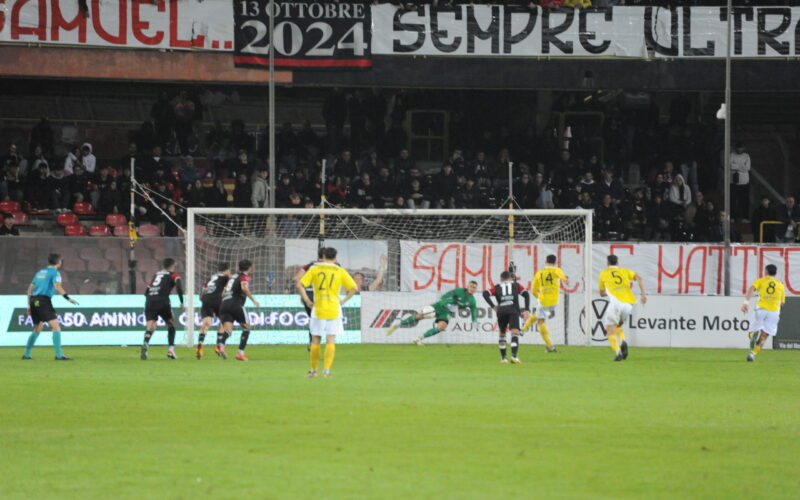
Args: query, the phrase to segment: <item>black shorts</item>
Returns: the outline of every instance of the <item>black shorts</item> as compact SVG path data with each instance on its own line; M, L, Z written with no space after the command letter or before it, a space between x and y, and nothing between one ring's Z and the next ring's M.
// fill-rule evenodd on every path
M244 306L233 300L223 301L220 307L219 314L220 320L224 323L228 322L232 323L235 322L241 325L248 323L246 312Z
M31 317L33 321L34 325L44 322L48 322L57 318L56 312L52 305L50 297L38 295L40 296L32 296L30 300Z
M306 312L310 319L312 313L312 309L308 307L306 303L301 298L301 302L306 311ZM306 292L309 299L313 304L313 292L307 290Z
M217 298L202 299L201 314L201 318L212 317L220 317L220 308L221 300L218 296Z
M147 299L145 307L145 317L146 321L156 321L160 316L166 323L173 319L173 314L170 302L162 300L155 300Z
M520 330L520 311L513 309L503 310L505 309L498 309L497 314L498 325L500 333L504 333L510 330Z

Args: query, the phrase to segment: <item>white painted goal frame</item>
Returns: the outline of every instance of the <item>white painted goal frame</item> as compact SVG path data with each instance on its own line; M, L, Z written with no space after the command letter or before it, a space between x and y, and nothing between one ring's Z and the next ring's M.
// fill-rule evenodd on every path
M324 209L250 208L188 208L186 243L187 307L186 335L185 340L187 344L193 344L194 338L197 285L196 274L196 229L199 216L245 216L269 218L273 216L292 215L298 217L311 216L320 218L320 237L324 237L325 218L356 216L369 217L410 217L423 219L434 217L504 217L508 219L508 243L524 243L526 240L515 240L514 222L529 217L566 217L583 219L583 274L582 278L584 287L582 313L578 316L586 346L590 344L592 326L591 321L592 281L592 211L583 209L565 210L555 209L551 210L527 209L523 210L499 209L342 209L328 208Z

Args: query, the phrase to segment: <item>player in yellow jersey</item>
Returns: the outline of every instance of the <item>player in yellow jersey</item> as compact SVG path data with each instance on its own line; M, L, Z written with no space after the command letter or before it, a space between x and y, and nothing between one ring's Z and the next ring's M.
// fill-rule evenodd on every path
M621 361L628 358L628 347L622 326L631 314L633 306L636 302L636 298L631 289L633 280L638 284L640 291L640 299L642 304L647 303L647 298L643 280L639 275L630 270L618 267L618 257L610 254L607 258L608 267L600 273L598 284L600 295L609 299L609 304L603 317L603 324L605 325L609 344L616 354L614 361Z
M534 276L531 290L533 296L537 298L538 304L533 315L529 317L523 326L522 331L526 331L535 321L540 334L546 345L546 352L557 352L551 341L546 321L554 316L556 307L560 299L560 289L561 281L568 284L568 278L559 267L556 267L557 259L555 255L548 255L545 261L546 267L538 271Z
M783 284L775 277L777 273L777 267L771 264L766 266L765 271L766 275L756 280L748 290L741 310L746 313L749 307L749 301L756 291L759 297L751 322L751 350L747 358L747 362L754 362L768 336L776 336L781 307L785 302L785 289Z
M337 334L343 333L342 307L358 290L356 283L347 271L337 265L336 260L337 252L335 248L327 247L322 252L322 261L316 263L310 267L296 285L297 289L306 305L312 309L310 323L310 329L312 336L312 341L310 349L310 360L311 368L306 377L312 378L316 377L320 356L322 335L326 335L326 343L323 374L324 378L330 378L330 371L335 355L335 338ZM313 287L313 302L309 297L306 291L306 287ZM339 294L341 288L345 288L347 293L344 299L340 299Z

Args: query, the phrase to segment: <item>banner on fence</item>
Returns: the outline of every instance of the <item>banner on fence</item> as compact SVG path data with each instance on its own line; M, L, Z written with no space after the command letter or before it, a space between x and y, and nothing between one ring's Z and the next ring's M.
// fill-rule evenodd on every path
M405 291L440 291L462 286L475 279L481 289L486 288L499 279L499 274L513 261L525 286L529 286L534 273L543 267L547 254L554 254L571 281L561 289L567 293L582 292L583 246L579 244L463 243L401 241L401 289ZM592 247L593 263L591 288L596 290L596 279L602 269L606 267L606 256L612 253L619 256L621 266L634 270L644 278L648 291L653 294L676 295L721 295L724 291L723 261L724 247L720 244L595 243ZM786 285L787 295L800 295L800 246L733 245L731 255L731 293L740 296L745 294L750 284L759 277L768 263L778 266L778 276Z
M86 295L74 297L81 302L76 306L54 296L53 303L57 311L65 345L137 345L141 343L145 329L144 299L143 295ZM247 308L248 318L253 327L249 343L258 344L304 344L308 342L308 317L298 295L255 295L261 305L261 309ZM24 346L33 325L27 313L26 295L3 296L4 307L0 309L0 346ZM360 296L356 295L344 307L345 334L336 340L341 343L358 343L360 339ZM158 345L166 344L166 325L160 319L151 344ZM173 307L179 331L185 328L188 316L177 307ZM194 317L195 328L200 326L200 312L198 307ZM44 335L40 344L46 345L50 340L50 335ZM199 296L195 301L199 306Z
M308 1L274 2L274 62L276 67L291 69L361 69L371 67L371 9L365 2L320 2ZM269 0L249 0L235 3L234 12L235 38L235 65L242 66L269 67Z

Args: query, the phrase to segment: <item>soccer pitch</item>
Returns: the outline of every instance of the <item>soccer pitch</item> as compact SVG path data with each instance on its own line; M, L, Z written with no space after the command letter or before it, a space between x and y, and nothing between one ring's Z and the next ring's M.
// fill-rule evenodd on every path
M36 347L33 362L19 361L22 349L0 349L0 376L4 380L0 402L0 471L0 498L553 498L798 498L800 494L800 357L792 351L764 351L755 364L745 363L745 350L632 349L629 361L614 364L610 348L563 347L558 354L544 354L539 347L522 349L523 366L502 365L493 346L435 346L339 345L332 380L303 378L308 365L305 346L255 346L248 351L251 362L221 361L212 354L197 362L189 349L178 349L179 361L166 360L164 347L151 347L151 361L139 361L137 348L65 348L76 361L56 364L50 347Z

